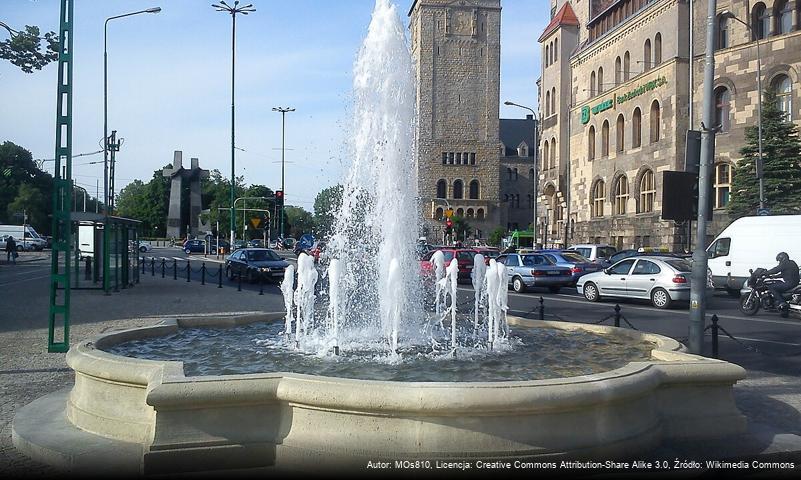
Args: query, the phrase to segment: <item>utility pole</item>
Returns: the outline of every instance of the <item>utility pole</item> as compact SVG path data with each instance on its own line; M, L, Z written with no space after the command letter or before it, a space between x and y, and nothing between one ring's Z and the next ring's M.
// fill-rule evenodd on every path
M109 180L109 193L108 197L109 207L108 206L109 213L113 215L115 206L115 155L117 151L119 151L122 141L118 141L116 135L118 131L113 130L109 139L108 148L110 155Z
M704 80L702 117L702 138L699 171L699 194L697 210L697 227L696 242L693 254L689 320L689 348L691 353L701 355L703 348L703 340L705 324L706 294L708 261L705 249L707 218L707 206L711 200L708 196L708 184L715 151L715 107L713 87L714 83L714 48L717 30L717 0L709 0L708 5Z
M293 108L275 107L271 110L279 112L282 114L282 129L281 166L282 164L281 173L281 190L283 193L283 200L285 201L286 196L285 191L285 114L296 110ZM279 235L282 239L284 234L283 228L284 224L284 202L281 202L279 217Z

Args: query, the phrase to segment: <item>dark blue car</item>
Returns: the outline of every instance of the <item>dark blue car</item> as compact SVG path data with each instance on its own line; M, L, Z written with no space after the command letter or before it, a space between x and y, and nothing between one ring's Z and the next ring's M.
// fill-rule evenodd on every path
M603 266L600 264L592 262L588 259L575 251L554 249L536 251L545 256L555 264L562 267L570 268L572 277L572 285L575 285L579 278L587 273L591 273L602 270Z
M226 260L225 272L228 279L233 280L240 277L249 281L255 283L263 279L266 280L283 281L285 270L290 264L273 251L269 249L259 248L244 248L236 251L229 256Z

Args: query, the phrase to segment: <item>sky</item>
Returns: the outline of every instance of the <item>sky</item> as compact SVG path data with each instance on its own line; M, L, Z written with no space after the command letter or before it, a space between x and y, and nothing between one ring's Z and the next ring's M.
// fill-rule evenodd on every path
M73 179L93 196L98 183L103 194L103 154L80 156L103 149L103 43L105 18L160 5L159 14L141 14L108 22L108 131L115 130L125 141L117 155L116 192L135 179L150 180L154 171L173 161L173 151L182 150L185 167L191 157L199 158L201 168L220 170L226 178L230 177L231 95L231 17L211 7L212 0L76 0L74 4L73 115ZM235 105L236 117L236 175L245 175L245 183L281 188L281 114L271 110L275 106L296 108L286 116L285 187L286 203L312 211L316 193L343 180L349 165L345 145L351 114L352 66L369 25L375 0L250 0L257 11L246 16L237 15ZM4 60L0 65L0 142L9 140L31 151L35 159L54 158L57 68L55 63L28 75ZM537 109L536 80L540 71L540 51L537 39L549 21L547 0L502 0L501 61L501 118L522 118L527 111L502 105L505 99ZM43 32L58 30L60 0L0 0L0 20L19 31L26 25L38 25ZM406 26L412 0L394 0ZM7 39L7 33L0 28L0 38ZM52 174L53 162L44 163Z

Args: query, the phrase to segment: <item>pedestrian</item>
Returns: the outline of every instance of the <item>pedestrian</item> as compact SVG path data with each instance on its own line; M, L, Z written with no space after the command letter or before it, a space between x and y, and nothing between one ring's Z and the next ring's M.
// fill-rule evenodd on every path
M16 259L18 255L16 242L13 237L14 236L9 236L6 243L7 262L12 262L10 263L16 264Z

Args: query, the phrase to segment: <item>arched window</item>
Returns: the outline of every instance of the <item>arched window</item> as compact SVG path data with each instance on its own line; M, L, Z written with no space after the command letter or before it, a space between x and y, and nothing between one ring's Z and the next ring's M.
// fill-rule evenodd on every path
M587 147L588 155L588 160L593 161L595 158L595 150L596 138L594 126L590 126L588 132L588 143Z
M784 34L792 32L792 18L793 12L788 0L778 0L774 7L774 16L776 20L775 30L776 34Z
M479 184L478 180L472 180L469 185L469 199L479 199Z
M513 169L514 179L516 182L518 179L518 174L519 176L518 170L519 169L515 168Z
M629 80L630 78L630 54L627 50L624 55L623 68L623 81L625 82Z
M551 138L551 150L550 155L549 168L554 168L556 167L556 163L557 147L555 138Z
M549 44L545 46L545 56L544 54L545 67L548 67L549 65L549 58L550 48L550 44Z
M535 175L534 169L533 168L529 170L529 178L532 182L532 185L535 180L536 180Z
M589 87L590 93L590 97L595 96L596 88L596 73L593 71L590 76L590 89Z
M654 100L651 106L650 113L650 142L653 143L660 141L661 114L660 107L658 101Z
M755 5L752 11L752 21L753 25L752 28L757 39L766 39L770 33L770 17L765 4L760 2Z
M603 93L605 88L604 85L604 74L603 67L599 67L598 72L597 83L598 81L598 93Z
M466 217L469 218L473 218L474 216L474 211L472 208L468 208L466 212Z
M553 54L554 62L558 61L558 38L556 38L554 39L553 50Z
M546 171L549 167L550 153L550 142L546 140L544 143L543 150L542 168Z
M476 217L479 221L480 220L484 219L484 209L482 208L480 208L477 210Z
M444 214L443 210L444 209L440 207L436 209L435 216L434 218L437 220L441 220L442 219Z
M652 54L651 42L649 38L645 42L643 52L643 71L647 71L651 69L652 61L652 57L651 52Z
M723 49L728 48L730 43L730 18L722 16L718 18L718 36L717 49Z
M614 77L615 85L617 85L621 83L622 75L622 65L621 58L618 56L615 61L615 68Z
M646 170L642 176L640 182L640 201L638 213L646 213L653 212L655 193L654 174L652 170Z
M556 94L555 87L553 87L551 93L551 102L552 100L551 110L552 114L556 114L557 113L556 106Z
M654 40L654 66L662 64L662 40L661 33L656 33Z
M628 183L625 175L621 175L617 180L615 184L614 197L614 213L617 215L621 215L626 214L626 208L629 194L628 191Z
M545 113L546 117L550 116L551 96L550 90L546 92L545 105Z
M602 149L601 156L609 156L609 122L605 119L602 125Z
M507 176L509 181L513 180L512 179L512 170L511 168L507 168Z
M463 182L460 180L455 180L453 184L453 198L456 199L462 199L463 197Z
M632 119L632 148L636 148L641 146L641 112L638 106L634 111Z
M442 179L441 179L437 181L436 193L436 198L446 198L447 192L447 184L446 180Z
M458 208L456 211L456 216L463 218L464 216L464 209L462 208Z
M603 217L604 213L605 189L605 185L603 181L599 179L594 186L592 192L592 210L591 212L593 217Z
M731 120L731 96L729 90L725 87L718 87L715 91L715 125L720 125L720 132L725 133L730 130Z
M625 147L625 120L623 114L620 114L617 119L616 126L616 152L623 152Z
M727 206L730 198L731 178L731 164L727 163L720 163L715 165L715 180L714 184L715 194L715 208L723 208Z
M793 119L792 112L792 83L790 79L787 75L779 75L772 80L771 88L775 91L777 98L777 106L785 115L785 120L790 121Z

